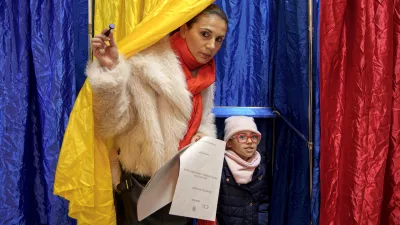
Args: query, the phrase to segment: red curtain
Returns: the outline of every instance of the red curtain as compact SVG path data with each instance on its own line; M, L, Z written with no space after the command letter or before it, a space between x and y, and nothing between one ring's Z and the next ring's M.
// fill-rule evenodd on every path
M320 102L321 112L321 153L320 157L321 181L321 198L320 225L378 225L400 224L400 35L400 0L322 0L320 10L320 63L321 67L320 76L321 97Z

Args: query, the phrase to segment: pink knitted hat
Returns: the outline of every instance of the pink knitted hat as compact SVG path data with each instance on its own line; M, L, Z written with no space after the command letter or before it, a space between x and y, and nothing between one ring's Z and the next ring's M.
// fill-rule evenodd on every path
M241 131L251 131L260 135L262 134L258 131L258 130L253 118L252 117L242 116L231 116L225 120L225 130L224 141L226 142L235 134Z

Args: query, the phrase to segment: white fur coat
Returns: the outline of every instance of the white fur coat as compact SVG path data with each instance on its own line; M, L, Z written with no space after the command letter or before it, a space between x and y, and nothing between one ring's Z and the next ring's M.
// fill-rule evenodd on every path
M180 140L185 136L192 109L191 94L186 88L186 81L178 59L170 45L169 38L165 37L157 43L125 61L121 55L119 65L111 71L104 68L96 61L89 65L86 72L90 80L93 92L93 102L95 125L96 130L102 137L116 136L116 143L120 150L119 156L116 149L110 154L111 166L114 186L119 183L121 173L119 163L120 162L124 170L140 175L151 176L177 152ZM203 100L203 112L201 124L198 132L206 136L216 137L216 129L212 112L214 92L214 84L201 93Z

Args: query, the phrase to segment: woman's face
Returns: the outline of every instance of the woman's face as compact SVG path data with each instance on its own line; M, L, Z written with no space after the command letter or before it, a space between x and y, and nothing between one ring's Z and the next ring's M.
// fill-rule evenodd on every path
M198 17L196 22L193 23L190 28L186 24L182 27L180 32L182 37L186 39L186 41L188 48L191 53L199 63L204 64L210 61L215 55L219 50L225 37L227 30L227 25L225 21L217 15L211 14L203 14Z

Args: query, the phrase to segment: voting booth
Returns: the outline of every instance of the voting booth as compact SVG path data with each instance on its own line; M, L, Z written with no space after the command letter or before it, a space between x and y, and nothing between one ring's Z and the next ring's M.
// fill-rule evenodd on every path
M399 152L398 124L399 64L398 22L399 1L342 1L338 4L332 0L261 0L257 1L241 0L49 0L45 1L29 0L25 1L5 0L2 5L1 74L0 116L1 198L0 224L98 224L115 225L115 211L108 151L114 140L102 140L94 135L91 90L85 74L87 63L91 58L90 39L113 22L117 41L127 38L120 48L135 48L130 53L135 54L177 28L199 12L199 8L214 2L226 12L229 20L229 29L221 50L216 57L217 72L214 110L220 139L223 135L225 118L236 114L254 117L263 137L258 149L269 172L269 223L274 225L339 224L357 223L362 224L390 224L399 219L397 169L400 165L395 159ZM320 135L324 151L320 158ZM150 22L136 30L139 23ZM320 130L320 98L322 106ZM167 13L161 18L154 14Z
M215 106L214 111L218 132L218 138L222 139L224 134L224 121L228 116L240 115L254 117L262 136L258 149L269 172L269 189L270 201L269 218L270 224L284 224L296 221L317 221L319 209L319 176L318 172L319 136L319 118L316 119L319 112L319 84L316 30L312 28L317 26L317 1L305 1L297 5L274 0L262 1L232 1L219 0L215 1L227 14L229 22L227 35L222 47L216 56L217 74L215 85ZM99 33L117 15L103 13L105 8L110 6L101 1L93 1L92 12L93 34ZM122 24L124 18L132 19L130 13L116 10L118 17L117 23ZM128 31L116 30L116 35L124 36ZM146 17L146 3L142 15Z
M0 143L3 162L0 167L4 173L2 191L3 207L0 222L16 224L27 222L42 224L76 224L101 224L114 225L116 220L108 149L114 144L112 139L102 139L94 135L91 88L87 83L85 69L91 57L90 38L99 33L111 23L115 23L115 33L121 52L133 47L129 54L137 53L178 27L195 15L198 8L214 2L226 12L229 21L228 32L222 47L216 57L217 72L214 107L219 138L223 137L224 119L235 114L254 117L263 137L258 149L269 172L269 194L270 198L269 215L270 224L278 225L295 224L301 220L303 225L318 221L319 205L318 143L319 131L319 103L318 58L316 53L317 45L317 8L312 6L318 0L300 1L263 0L259 1L233 0L134 0L81 0L17 1L7 0L3 10L4 26L2 60L3 78L0 84L4 91L0 101L1 109ZM172 8L176 14L168 14L168 7ZM141 21L150 22L145 26L139 27ZM167 12L163 17L156 17L157 13Z

